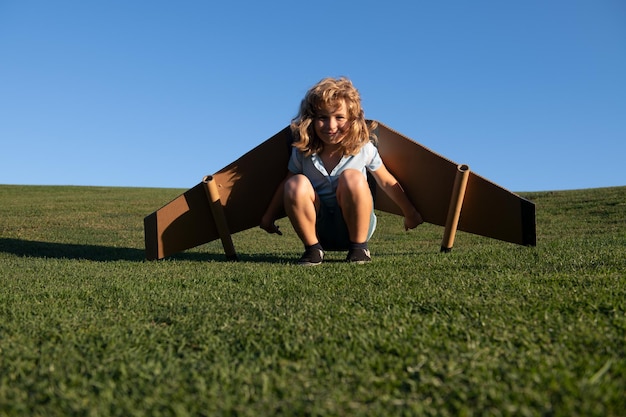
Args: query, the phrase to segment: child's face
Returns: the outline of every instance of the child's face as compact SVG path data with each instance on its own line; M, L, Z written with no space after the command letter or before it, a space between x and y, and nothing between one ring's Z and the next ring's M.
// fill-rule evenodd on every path
M332 145L339 144L345 136L348 126L348 117L345 102L341 101L338 107L331 109L321 109L316 116L314 120L314 128L317 135L325 144Z

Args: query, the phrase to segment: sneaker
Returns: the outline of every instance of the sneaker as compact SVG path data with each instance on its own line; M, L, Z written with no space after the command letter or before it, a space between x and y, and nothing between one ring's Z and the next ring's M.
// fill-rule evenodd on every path
M318 248L308 248L301 257L298 262L299 265L306 266L313 266L320 265L323 261L324 255L324 251Z
M371 262L371 257L369 249L350 249L346 258L347 262L359 264L363 264Z

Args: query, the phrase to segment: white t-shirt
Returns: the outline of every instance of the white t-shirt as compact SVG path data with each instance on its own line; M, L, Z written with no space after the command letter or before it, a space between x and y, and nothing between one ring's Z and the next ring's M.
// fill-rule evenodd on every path
M367 142L356 155L344 156L332 171L328 173L320 157L316 153L306 158L298 149L293 148L287 169L294 174L304 174L311 182L314 189L321 199L331 199L335 197L339 176L345 169L355 169L361 171L365 177L367 170L372 171L376 171L383 163L377 149L372 142Z

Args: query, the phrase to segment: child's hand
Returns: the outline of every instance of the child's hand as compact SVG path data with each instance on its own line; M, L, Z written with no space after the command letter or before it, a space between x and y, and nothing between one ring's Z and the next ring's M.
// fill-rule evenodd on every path
M268 233L273 234L275 233L282 236L282 232L280 231L278 226L275 223L273 219L269 219L264 216L262 219L260 224L260 228L264 230Z
M405 215L404 220L404 226L407 231L415 228L419 225L423 223L423 220L421 214L415 209L413 209L412 212L407 215Z

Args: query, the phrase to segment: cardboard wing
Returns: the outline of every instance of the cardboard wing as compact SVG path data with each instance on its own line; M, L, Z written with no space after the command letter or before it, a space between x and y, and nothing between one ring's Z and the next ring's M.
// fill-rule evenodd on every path
M384 162L389 170L398 180L426 222L446 227L450 221L448 214L459 209L458 230L522 245L536 246L535 215L535 204L505 189L470 171L466 165L460 165L447 159L380 123L377 132L379 151ZM376 189L375 208L384 211L401 215L401 211L381 190ZM456 183L459 173L465 176L466 184L463 191L458 188L463 185ZM442 244L442 249L450 249L446 245ZM455 191L459 192L461 196L454 196Z
M388 169L399 181L425 221L445 227L441 250L451 250L456 229L521 245L536 245L534 204L469 171L467 166L454 163L380 123L377 130L379 152ZM257 226L276 189L286 175L292 140L288 126L269 139L176 198L144 219L146 259L161 259L173 254L220 238L229 259L237 257L229 235ZM374 190L375 209L401 215L399 208L376 186Z
M257 226L275 191L286 175L292 140L288 126L272 137L213 175L205 177L203 181L176 198L144 219L146 257L151 260L160 259L193 247L221 238L228 256L235 257L227 249L229 237L219 235L218 224L229 234L245 230ZM225 223L216 222L212 209L217 204L221 206ZM211 186L216 186L219 196L219 202L211 201L210 190Z

